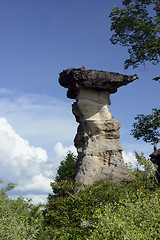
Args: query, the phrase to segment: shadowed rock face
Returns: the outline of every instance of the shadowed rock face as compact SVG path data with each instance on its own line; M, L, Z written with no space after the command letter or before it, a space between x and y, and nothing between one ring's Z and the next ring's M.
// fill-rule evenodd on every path
M151 157L151 161L155 164L160 165L160 149L157 150L153 152L153 153L149 155Z
M158 166L156 173L156 177L159 183L160 183L160 149L157 150L153 152L153 153L149 155L151 159L152 162Z
M78 157L74 178L75 181L84 183L85 184L91 184L96 181L108 179L111 180L118 180L119 178L126 179L127 177L127 172L122 155L122 147L119 141L120 133L119 135L120 122L114 119L109 109L110 101L110 93L116 92L118 87L125 85L135 80L137 77L136 75L132 76L120 75L122 74L91 70L86 70L84 67L79 69L72 69L64 70L60 75L59 81L62 86L68 88L67 96L77 100L72 106L72 111L76 118L76 120L79 124L74 142L76 149L77 147Z

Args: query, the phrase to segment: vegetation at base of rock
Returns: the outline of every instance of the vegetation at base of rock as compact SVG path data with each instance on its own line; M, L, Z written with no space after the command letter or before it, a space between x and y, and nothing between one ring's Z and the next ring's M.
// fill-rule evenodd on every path
M84 190L76 190L75 186L70 182L63 182L63 189L67 190L63 192L63 196L58 196L50 195L44 212L46 229L49 234L49 239L74 239L151 239L157 239L160 233L160 225L159 221L160 217L160 188L156 185L147 180L143 181L139 179L128 182L118 183L106 181L100 182L88 187Z
M128 171L132 180L121 182L101 181L89 186L82 190L80 184L75 184L71 181L74 168L70 168L70 172L67 176L68 171L64 168L63 174L64 178L51 183L53 194L49 194L48 201L43 210L39 210L41 205L35 206L28 201L21 197L15 200L8 197L6 193L14 188L16 184L10 183L5 188L1 188L0 197L0 239L27 239L47 240L60 239L72 240L87 239L134 239L157 239L160 233L160 187L156 183L155 176L156 168L149 158L146 158L143 153L134 153L139 164L134 168L128 165ZM68 164L75 161L75 155L69 153L62 162ZM66 161L68 156L73 157L72 161ZM143 169L138 168L143 166Z
M24 197L19 197L15 199L8 197L7 193L8 193L15 188L16 184L12 183L8 183L6 187L1 187L0 190L0 239L5 240L18 240L22 239L27 240L31 239L42 240L47 239L47 232L45 231L43 217L43 210L40 208L44 208L46 206L41 204L35 205L31 203L31 199L29 200L22 198ZM76 156L72 152L68 152L66 158L61 162L57 172L56 178L56 182L61 182L66 179L66 175L68 180L73 178L74 169L75 169ZM63 187L62 185L59 189L59 196L60 194L62 197ZM58 193L58 189L55 187L55 194ZM0 184L2 185L4 181L0 180Z
M145 157L143 152L139 153L135 151L135 157L137 161L137 165L136 168L133 169L132 165L130 169L131 175L138 176L136 177L140 178L144 180L147 180L151 182L158 182L156 178L157 165L153 164L150 159Z
M131 180L123 182L121 181L117 182L105 181L98 182L93 185L88 186L83 190L81 190L81 184L74 184L71 180L73 171L72 167L67 179L67 171L63 168L64 172L61 176L66 176L61 180L57 180L51 184L53 190L53 194L49 194L47 204L41 209L41 205L34 206L30 201L20 197L16 199L12 199L6 195L10 191L15 187L15 184L11 183L1 189L0 194L0 237L2 240L7 239L11 240L30 239L44 240L63 239L67 240L94 239L120 239L131 239L135 240L140 239L158 239L160 232L160 187L155 180L155 168L152 162L141 153L134 153L139 164L134 168L128 165L128 170ZM72 160L75 161L75 155L71 153ZM68 158L68 154L62 162L64 163ZM65 164L70 164L70 160ZM139 169L140 165L144 169Z
M143 171L138 168L130 168L129 173L132 177L132 180L124 182L118 182L104 181L98 182L93 185L87 187L83 190L71 181L66 179L55 183L52 185L54 194L50 194L44 212L44 222L46 230L49 234L48 239L106 239L157 239L160 233L160 189L155 180L155 172L154 165L142 154L137 153L136 158L139 159L139 165L143 166Z

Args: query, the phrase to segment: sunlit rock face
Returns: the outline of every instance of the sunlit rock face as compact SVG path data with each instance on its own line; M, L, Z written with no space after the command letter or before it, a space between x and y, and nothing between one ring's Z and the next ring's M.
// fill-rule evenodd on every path
M136 79L136 75L132 76L120 75L121 74L100 71L92 70L87 70L84 68L76 69L64 70L60 75L59 81L61 85L68 88L67 96L71 98L75 98L76 102L72 106L72 110L76 120L79 124L74 142L76 148L78 153L78 158L75 171L74 180L77 182L82 182L85 184L91 184L97 181L108 179L110 180L127 179L127 172L122 155L122 147L119 141L120 136L119 131L121 124L113 118L109 109L110 101L110 93L116 92L117 88L130 82Z

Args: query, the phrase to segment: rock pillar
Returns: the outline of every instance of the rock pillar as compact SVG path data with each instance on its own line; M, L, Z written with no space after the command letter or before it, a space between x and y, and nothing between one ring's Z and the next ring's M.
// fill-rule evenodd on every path
M127 172L122 155L122 147L119 141L120 133L119 135L120 122L114 119L109 109L110 101L110 93L116 92L118 87L122 85L125 85L138 77L135 75L130 77L123 75L107 72L91 70L87 70L84 68L79 69L74 69L64 70L60 75L59 81L61 85L68 88L67 96L77 100L72 106L72 111L76 118L76 120L79 124L74 142L76 148L78 153L78 158L75 171L74 180L77 182L82 182L85 184L91 184L97 181L107 179L112 180L123 179L127 179ZM116 77L121 79L117 81Z

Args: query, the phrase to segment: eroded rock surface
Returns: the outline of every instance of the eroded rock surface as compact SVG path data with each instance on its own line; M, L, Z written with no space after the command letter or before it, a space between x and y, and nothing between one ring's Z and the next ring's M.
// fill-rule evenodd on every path
M67 93L67 97L73 99L75 99L78 91L79 89L86 88L106 89L111 93L115 93L119 87L126 85L131 82L138 78L136 74L134 75L129 76L120 74L119 73L103 71L91 70L84 69L86 68L84 67L80 68L76 68L78 69L73 68L65 70L62 72L60 74L59 82L61 86L62 86L69 89Z
M85 184L91 184L96 181L108 179L110 180L125 179L127 178L127 172L122 155L122 147L119 141L120 136L119 131L121 124L113 118L109 109L110 101L110 93L116 92L118 87L122 86L136 79L137 75L129 76L107 72L92 70L87 70L84 68L79 69L74 69L64 70L60 75L59 81L62 86L68 88L67 96L71 98L75 98L76 102L72 106L72 111L76 118L76 120L79 124L74 142L76 149L77 147L78 157L74 179L78 182L82 182Z

